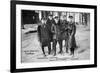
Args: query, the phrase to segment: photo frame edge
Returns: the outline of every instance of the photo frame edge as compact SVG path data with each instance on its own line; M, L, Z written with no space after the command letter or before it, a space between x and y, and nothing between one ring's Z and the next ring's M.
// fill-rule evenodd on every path
M97 67L97 6L87 5L82 5L82 6L77 4L76 5L83 7L84 6L86 9L86 6L91 9L91 8L94 9L94 24L95 22L94 29L95 29L94 32L95 32L94 37L94 49L95 47L94 54L94 64L84 65L80 65L76 66L78 65L74 66L66 66L52 67L39 68L35 68L21 69L16 69L16 28L15 30L16 26L16 5L19 4L24 4L24 2L28 5L32 4L30 3L32 2L24 1L11 1L11 13L10 11L11 15L10 13L11 17L10 15L11 19L10 17L11 22L10 25L11 23L10 28L11 26L10 33L10 49L11 47L10 53L11 51L10 55L11 59L10 57L10 71L13 72L18 72L33 71L40 71L55 70L70 69L75 69L86 68ZM45 4L43 3L47 4L45 3L47 2L34 2L39 4L40 3L40 5L47 6L42 4ZM68 6L73 5L71 7L74 5L75 7L75 4L68 4L70 5ZM56 4L54 3L50 3L49 5ZM58 4L59 4L60 7L60 3L55 3ZM32 3L34 3L33 0ZM65 5L64 7L66 7ZM77 6L76 7L77 9Z

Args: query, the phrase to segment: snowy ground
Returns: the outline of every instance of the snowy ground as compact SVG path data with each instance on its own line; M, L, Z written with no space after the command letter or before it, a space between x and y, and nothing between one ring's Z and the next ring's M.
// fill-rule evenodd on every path
M48 50L46 46L45 49L47 57L44 57L37 37L37 32L26 33L26 30L28 29L24 29L20 32L22 32L22 46L21 51L22 49L21 54L22 54L21 59L22 63L34 62L38 62L53 61L63 61L68 60L66 61L71 60L86 60L90 58L90 31L87 27L86 29L85 26L77 26L76 36L76 40L78 47L75 51L75 53L74 57L68 54L71 54L69 53L65 53L65 52L64 41L63 44L63 52L64 52L61 56L61 54L57 54L57 56L49 55L48 56L48 52L47 54ZM57 52L59 51L59 47L57 44Z

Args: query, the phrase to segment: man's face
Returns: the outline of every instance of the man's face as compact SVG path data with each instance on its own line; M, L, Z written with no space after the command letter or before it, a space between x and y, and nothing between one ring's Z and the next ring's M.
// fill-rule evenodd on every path
M67 17L61 16L61 20L66 20L66 18Z
M61 15L60 20L63 20L63 16L62 17Z
M46 22L46 20L41 20L42 24L45 24Z
M66 17L63 17L64 20L66 20Z
M57 24L59 20L59 19L60 18L56 18L54 19Z
M53 17L51 16L49 16L49 18L51 21Z
M69 22L73 22L73 19L71 18L69 18Z

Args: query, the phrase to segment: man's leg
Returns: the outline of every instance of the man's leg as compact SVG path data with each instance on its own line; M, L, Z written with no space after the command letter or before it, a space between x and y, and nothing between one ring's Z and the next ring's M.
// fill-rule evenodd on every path
M74 48L70 48L71 54L69 55L74 55Z
M56 46L57 42L55 38L53 41L53 44L54 56L56 55Z
M68 39L65 39L65 41L66 53L68 53Z
M45 56L44 46L42 46L42 47L42 51L44 55L45 57L46 55Z
M59 53L62 53L62 40L58 40L59 46L60 46L60 50Z
M49 41L48 46L48 52L49 50L48 54L52 53L51 52L51 43Z

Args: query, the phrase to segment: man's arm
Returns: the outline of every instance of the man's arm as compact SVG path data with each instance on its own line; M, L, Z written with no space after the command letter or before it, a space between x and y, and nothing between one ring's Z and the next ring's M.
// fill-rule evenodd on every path
M76 28L75 23L72 28L72 31L71 36L74 36L76 32Z
M39 25L37 29L38 35L38 40L41 41L41 25Z
M56 29L54 24L52 24L51 28L51 32L54 33L55 33L55 29Z

